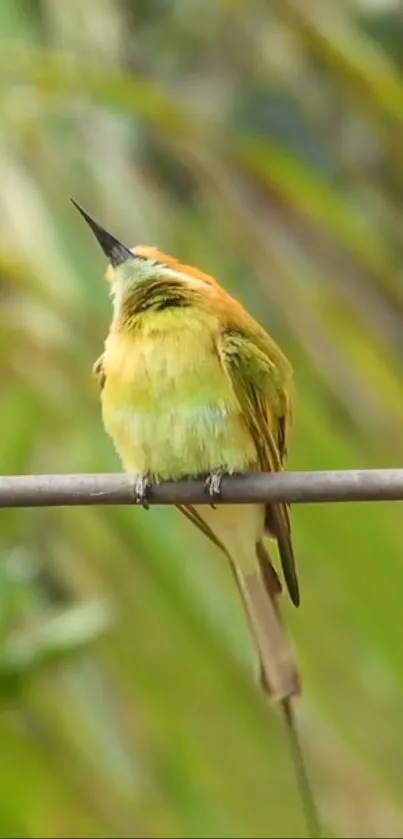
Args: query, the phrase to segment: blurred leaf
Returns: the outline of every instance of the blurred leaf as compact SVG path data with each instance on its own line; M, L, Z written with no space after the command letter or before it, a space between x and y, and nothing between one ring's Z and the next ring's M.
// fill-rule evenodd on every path
M28 630L16 631L5 640L0 651L0 690L8 690L10 683L18 685L24 679L35 674L38 669L60 664L97 639L110 623L109 609L100 601L77 605L49 619L42 625L32 627Z

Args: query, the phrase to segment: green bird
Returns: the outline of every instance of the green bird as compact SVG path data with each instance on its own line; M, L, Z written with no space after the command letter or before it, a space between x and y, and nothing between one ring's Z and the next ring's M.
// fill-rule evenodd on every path
M263 690L282 703L289 728L292 724L290 699L301 691L298 672L276 603L282 587L270 558L265 538L276 539L284 577L292 602L298 607L300 599L291 534L289 510L286 504L214 505L223 474L282 471L285 463L292 418L293 375L291 365L273 339L212 277L152 247L139 246L131 250L100 226L85 210L73 202L93 231L109 262L107 273L113 304L113 316L103 353L93 367L100 384L103 422L126 471L137 476L136 500L147 507L147 494L153 482L204 476L211 504L178 507L229 559L240 592L260 661ZM295 756L301 758L294 728Z

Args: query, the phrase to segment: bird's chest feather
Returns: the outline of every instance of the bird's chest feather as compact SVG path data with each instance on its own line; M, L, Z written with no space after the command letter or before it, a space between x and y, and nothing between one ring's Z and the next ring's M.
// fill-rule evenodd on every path
M105 347L105 366L106 380L102 395L102 404L104 424L112 439L126 469L133 472L147 472L162 479L176 479L183 476L199 474L220 468L236 471L244 469L254 461L255 453L229 378L220 361L216 348L214 334L203 326L196 323L186 327L169 324L169 328L142 332L138 334L113 333L108 337Z

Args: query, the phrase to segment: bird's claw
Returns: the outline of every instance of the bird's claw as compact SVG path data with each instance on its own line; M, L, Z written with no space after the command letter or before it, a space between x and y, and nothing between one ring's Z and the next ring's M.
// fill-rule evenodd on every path
M135 485L135 503L142 506L145 510L149 510L148 497L149 491L152 485L151 481L148 476L144 475L139 475L136 480Z
M205 493L210 497L211 501L211 505L212 509L216 509L216 506L213 501L221 496L221 486L224 473L222 471L218 471L208 475L205 481L204 488Z

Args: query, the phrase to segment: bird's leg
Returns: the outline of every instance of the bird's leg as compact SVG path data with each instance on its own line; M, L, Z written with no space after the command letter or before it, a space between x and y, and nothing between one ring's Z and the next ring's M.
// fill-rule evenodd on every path
M216 509L216 506L213 501L221 496L221 486L223 477L225 473L224 470L216 470L207 476L205 480L204 489L205 493L210 497L211 501L211 505L212 509Z
M149 508L148 500L147 500L149 492L152 486L152 482L150 478L147 474L141 474L137 476L135 483L135 503L142 506L146 510L150 509Z

